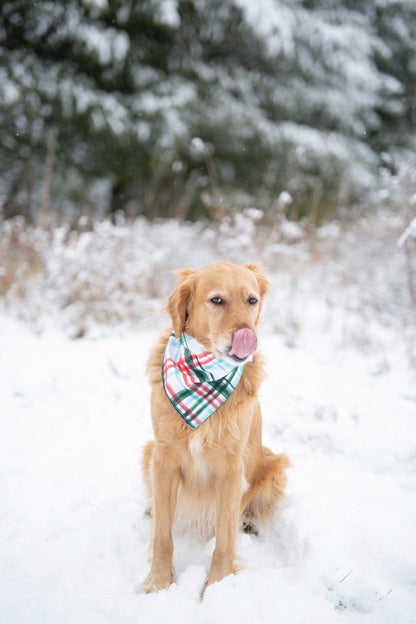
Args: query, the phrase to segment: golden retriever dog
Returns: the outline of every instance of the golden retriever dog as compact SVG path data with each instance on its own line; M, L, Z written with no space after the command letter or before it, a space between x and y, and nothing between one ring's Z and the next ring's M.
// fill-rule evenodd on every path
M284 493L286 468L290 463L285 455L276 455L262 445L262 420L257 391L264 376L262 356L257 351L257 327L263 300L270 285L257 264L240 265L222 262L197 270L185 269L178 272L179 282L169 297L166 308L172 320L172 329L163 334L150 354L147 370L151 385L151 409L154 439L145 446L143 457L144 479L152 505L152 567L140 590L144 593L154 592L168 587L173 581L173 524L180 525L186 530L195 528L206 537L215 536L216 540L210 569L204 587L238 571L236 560L236 541L239 529L257 534L257 527L269 516ZM172 403L161 373L168 342L182 336L189 337L202 347L205 356L215 364L220 363L241 375L235 388L222 404L199 426L189 424ZM192 354L193 362L199 356Z

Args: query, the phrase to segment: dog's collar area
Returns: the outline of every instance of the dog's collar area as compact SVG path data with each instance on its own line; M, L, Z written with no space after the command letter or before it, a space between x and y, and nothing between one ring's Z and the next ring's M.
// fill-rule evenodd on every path
M192 429L196 429L200 425L216 411L229 397L237 386L243 371L243 363L235 364L218 357L213 353L207 350L194 338L183 333L178 338L172 333L167 344L163 359L162 376L165 391L171 403L176 410Z

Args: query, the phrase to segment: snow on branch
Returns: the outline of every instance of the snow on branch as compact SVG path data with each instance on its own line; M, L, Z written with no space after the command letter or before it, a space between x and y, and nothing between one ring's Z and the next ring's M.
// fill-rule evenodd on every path
M412 238L412 239L416 240L416 216L410 223L404 232L403 232L398 241L398 247L402 247L406 244L408 240Z

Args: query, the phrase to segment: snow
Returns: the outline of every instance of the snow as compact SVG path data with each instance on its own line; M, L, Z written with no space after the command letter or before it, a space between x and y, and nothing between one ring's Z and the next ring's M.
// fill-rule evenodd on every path
M398 244L400 247L406 244L407 241L411 239L416 239L416 216L410 223L409 225L400 237L398 241Z
M159 0L159 10L161 18L161 22L171 27L178 27L180 23L180 16L178 12L177 1L175 0Z
M255 28L257 33L263 40L269 55L273 58L281 54L287 57L291 58L295 56L295 50L294 31L296 27L296 9L287 7L281 2L277 3L272 0L261 0L257 2L251 2L248 0L237 0L236 3L244 12L247 22Z
M169 589L154 595L136 595L136 588L147 575L150 533L139 467L141 448L151 436L148 385L144 374L148 351L157 335L157 320L144 331L102 327L81 340L71 340L51 322L39 332L2 311L0 318L0 412L1 424L0 483L0 621L21 624L190 623L195 621L212 624L230 620L245 624L277 621L281 624L344 623L409 624L416 619L416 545L414 534L416 516L415 449L416 384L405 354L406 345L394 329L368 322L365 332L372 337L373 348L340 339L346 324L358 323L357 316L341 314L318 296L310 297L294 341L274 328L270 318L283 291L278 290L279 276L275 276L262 337L262 350L266 356L268 377L261 390L265 443L278 452L287 452L291 460L287 502L261 536L240 535L239 551L246 568L207 589L203 604L199 600L214 544L182 536L175 538L176 581Z

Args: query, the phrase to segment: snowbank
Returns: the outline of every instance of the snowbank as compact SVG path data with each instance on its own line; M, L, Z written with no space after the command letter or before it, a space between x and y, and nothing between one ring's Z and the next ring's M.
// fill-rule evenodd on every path
M1 425L0 486L0 621L16 624L127 624L219 622L300 624L349 622L382 624L415 622L416 600L414 589L416 550L414 536L416 501L415 478L415 438L416 394L413 373L407 368L404 344L390 331L374 325L371 330L384 349L363 349L339 342L344 318L332 312L331 322L324 328L329 308L319 299L311 300L308 320L297 333L295 343L269 329L263 336L262 349L266 356L269 377L262 390L265 442L276 451L287 451L292 461L286 507L261 537L241 535L239 551L247 566L244 571L208 588L203 604L198 600L214 546L178 536L175 550L176 583L158 595L136 595L135 588L147 575L150 533L139 469L141 448L151 435L145 360L156 331L138 332L109 330L75 341L50 326L40 335L10 317L0 316L0 412Z

